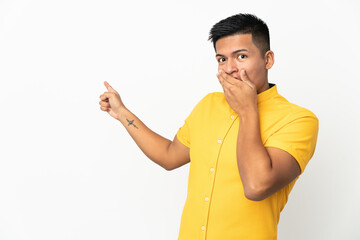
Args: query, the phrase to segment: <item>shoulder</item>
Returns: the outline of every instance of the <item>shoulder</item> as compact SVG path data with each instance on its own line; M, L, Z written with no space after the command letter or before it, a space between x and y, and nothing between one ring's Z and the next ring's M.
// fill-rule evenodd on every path
M319 120L315 114L311 111L306 108L300 106L296 104L288 102L286 105L287 110L285 115L283 119L279 125L279 130L278 128L279 133L285 134L285 133L289 134L287 137L297 141L301 141L306 139L308 143L313 141L312 139L316 141L316 137L318 133L319 127Z
M289 115L289 120L306 119L310 120L308 121L313 121L314 123L318 123L319 120L318 119L316 115L311 111L306 108L300 106L293 103L289 103L290 110Z
M225 93L219 92L211 92L213 93L209 93L202 98L198 103L198 104L195 106L199 108L199 107L203 108L210 107L214 107L214 105L220 105L227 101L226 100L224 94Z
M212 115L218 113L220 113L226 109L227 103L224 94L220 92L211 92L213 93L209 93L206 95L196 104L191 113L191 118L194 119L198 119L209 118L211 114Z
M293 138L296 135L300 135L304 134L309 135L317 135L318 130L319 126L319 120L313 112L306 108L290 102L279 94L267 102L266 106L262 105L261 111L259 112L260 116L260 121L264 129L271 129L271 133L269 137L275 134L291 134L287 137Z
M210 93L209 93L203 97L201 101L209 102L213 101L222 100L220 99L225 99L224 93L220 92L212 92Z
M290 102L281 95L279 93L274 100L273 104L277 107L279 111L283 111L283 113L287 116L286 118L291 121L291 120L295 120L301 118L307 118L315 120L313 121L318 121L317 117L313 112L306 108Z

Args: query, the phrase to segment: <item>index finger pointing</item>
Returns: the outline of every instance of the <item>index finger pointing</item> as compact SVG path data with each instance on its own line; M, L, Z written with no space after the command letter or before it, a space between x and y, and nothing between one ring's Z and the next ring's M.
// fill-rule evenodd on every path
M112 88L108 82L106 81L104 81L104 82L105 87L109 90L110 87L112 90Z

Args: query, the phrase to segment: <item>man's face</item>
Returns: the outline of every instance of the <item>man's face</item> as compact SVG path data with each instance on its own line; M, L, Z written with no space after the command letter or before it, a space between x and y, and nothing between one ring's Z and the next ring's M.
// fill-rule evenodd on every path
M249 78L255 85L258 93L268 89L267 71L266 62L266 57L262 56L260 50L256 47L252 41L252 34L237 34L235 35L229 36L221 38L216 42L216 58L218 62L218 70L221 70L233 77L240 80L240 74L242 69L246 69L245 70Z

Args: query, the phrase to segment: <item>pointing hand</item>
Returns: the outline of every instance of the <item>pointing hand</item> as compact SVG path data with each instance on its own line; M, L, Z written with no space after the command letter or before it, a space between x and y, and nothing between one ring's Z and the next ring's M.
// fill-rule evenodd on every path
M105 111L109 113L114 118L119 120L121 112L125 107L122 101L118 92L113 89L108 82L105 81L104 84L107 89L108 92L104 92L100 97L101 101L99 103L101 107L99 108L103 111Z

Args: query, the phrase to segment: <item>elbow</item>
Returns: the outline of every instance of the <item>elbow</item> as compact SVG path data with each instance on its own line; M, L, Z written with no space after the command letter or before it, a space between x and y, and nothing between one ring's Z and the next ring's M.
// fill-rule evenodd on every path
M162 165L163 168L167 171L171 171L175 169L175 168L171 163L170 165L168 161L167 163Z
M265 197L267 196L265 196L261 194L253 193L249 193L245 192L245 196L248 200L255 201L261 201L267 198Z
M244 185L244 194L247 199L253 201L261 201L265 199L269 196L269 191L268 193L267 188L261 186L255 187L245 187Z
M167 164L165 165L161 165L161 167L167 171L169 171L173 170L173 168Z
M167 171L171 171L175 168L172 168L168 166L163 166L163 168Z

